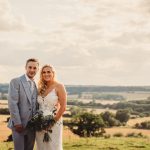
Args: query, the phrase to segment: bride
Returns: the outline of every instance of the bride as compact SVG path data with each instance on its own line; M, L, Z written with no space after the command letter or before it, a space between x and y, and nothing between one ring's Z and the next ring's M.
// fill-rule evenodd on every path
M44 116L45 115L49 115L54 109L57 109L54 119L56 122L54 126L52 128L51 126L52 133L48 133L50 137L50 140L47 142L43 142L43 139L45 131L44 130L40 132L36 132L36 142L37 150L63 150L62 141L62 133L63 127L62 120L62 116L66 108L66 91L64 86L56 80L55 76L55 72L53 67L49 65L46 65L42 67L40 74L40 78L38 86L38 90L39 94L38 96L39 110L43 111Z

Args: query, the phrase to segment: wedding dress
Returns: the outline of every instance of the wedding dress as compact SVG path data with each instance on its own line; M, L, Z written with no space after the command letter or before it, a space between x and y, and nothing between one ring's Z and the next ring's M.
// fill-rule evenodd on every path
M49 133L50 139L48 142L43 142L43 139L45 131L37 132L36 133L36 146L37 150L63 150L62 145L62 131L63 127L62 122L62 117L52 128L52 133ZM50 91L48 95L44 97L44 100L40 95L38 96L39 110L42 110L44 115L48 115L54 110L55 106L58 102L58 95L57 97L56 92L54 88L52 91Z

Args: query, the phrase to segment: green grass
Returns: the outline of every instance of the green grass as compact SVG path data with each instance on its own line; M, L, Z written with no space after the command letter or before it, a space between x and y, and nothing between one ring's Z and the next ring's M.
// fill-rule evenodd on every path
M64 150L150 150L150 139L138 138L123 138L125 137L117 138L113 138L115 137L107 139L101 138L82 138L78 140L74 140L70 141L64 140Z
M101 138L90 138L70 139L68 138L64 139L64 145L63 143L64 150L150 150L150 139L146 138L128 138L122 137L120 138L115 137L107 139ZM4 143L0 143L0 150L12 150L13 148L13 146L12 142L8 143L2 142Z
M13 143L11 142L0 142L0 150L13 150Z

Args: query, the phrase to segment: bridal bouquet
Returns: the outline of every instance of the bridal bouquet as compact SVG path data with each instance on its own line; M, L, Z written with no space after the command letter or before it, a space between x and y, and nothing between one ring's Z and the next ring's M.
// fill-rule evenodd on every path
M56 109L55 109L51 112L52 113L46 116L44 116L42 111L40 111L40 110L36 112L36 113L31 119L28 123L27 126L28 129L35 131L40 131L44 130L45 132L43 140L43 142L49 142L47 141L51 140L49 135L48 132L52 133L52 129L51 129L54 125L57 122L54 119Z

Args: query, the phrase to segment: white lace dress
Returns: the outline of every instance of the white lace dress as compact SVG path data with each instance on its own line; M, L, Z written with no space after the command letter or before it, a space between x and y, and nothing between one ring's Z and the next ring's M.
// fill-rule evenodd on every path
M52 128L52 133L49 133L51 140L48 142L43 142L44 133L45 133L44 131L40 132L36 132L36 149L39 150L63 150L62 145L62 131L63 127L62 122L62 117ZM44 102L43 99L41 96L38 96L39 109L43 111L44 115L47 115L51 113L58 101L58 95L57 97L56 92L54 88L44 99Z

